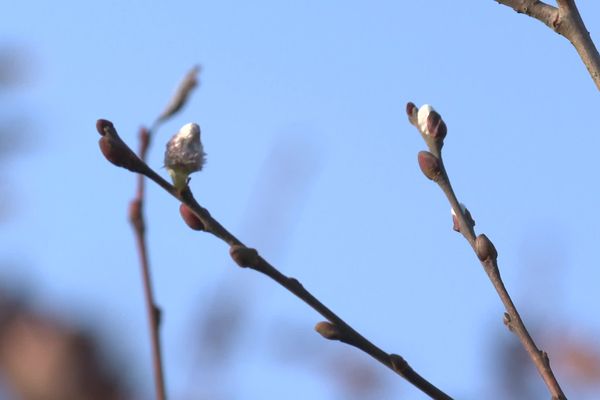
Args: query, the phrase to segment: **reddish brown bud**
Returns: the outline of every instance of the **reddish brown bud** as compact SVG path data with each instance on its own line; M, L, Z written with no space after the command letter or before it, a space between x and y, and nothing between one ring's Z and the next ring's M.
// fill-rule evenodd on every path
M478 257L481 261L485 261L489 259L494 260L497 258L497 251L494 246L492 242L489 240L485 234L480 234L477 238L475 243L475 247L476 253Z
M422 151L418 153L418 162L421 169L424 174L427 178L431 180L436 181L440 178L441 174L441 165L440 161L436 156L431 153L427 151Z
M411 102L408 102L406 106L406 112L410 120L411 119L416 115L416 114L418 110L415 104Z
M316 324L315 329L321 336L327 339L332 340L340 340L341 334L337 326L327 321L323 321Z
M394 371L403 375L410 369L410 367L407 361L402 357L396 354L390 354L390 360Z
M117 133L113 125L109 120L99 119L96 124L96 127L98 131L102 136L99 141L99 145L102 152L106 159L115 165L125 168L131 171L140 173L144 170L146 166L130 148L122 140Z
M475 222L472 217L470 212L463 203L459 203L461 211L461 212L464 216L466 223L471 226L471 228L475 226ZM453 208L451 208L451 211L453 223L453 230L460 232L460 224L456 214Z
M109 130L114 129L113 123L109 121L104 119L98 119L96 123L96 127L99 133L103 136L109 132Z
M203 222L191 211L189 207L182 203L180 206L179 210L183 220L190 228L197 231L201 231L205 230Z
M255 266L258 262L258 253L255 249L246 247L242 245L235 245L230 248L230 255L235 262L241 267L245 268L246 267Z
M447 128L445 123L438 112L434 110L429 113L427 120L427 130L431 136L438 141L442 141L445 137L447 132Z

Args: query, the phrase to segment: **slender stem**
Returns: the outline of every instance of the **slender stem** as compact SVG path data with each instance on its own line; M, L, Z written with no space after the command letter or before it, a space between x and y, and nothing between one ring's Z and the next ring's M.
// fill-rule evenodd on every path
M554 399L558 400L567 399L564 394L550 367L549 359L546 353L538 349L533 339L529 333L501 278L496 259L488 258L480 262L484 269L506 309L505 320L510 330L515 333L532 360L534 364ZM476 238L472 223L467 218L463 212L451 185L449 178L444 166L440 152L439 156L441 171L440 179L437 182L449 201L453 209L460 226L460 232L466 239L477 255L476 244Z
M505 322L511 331L513 331L519 338L528 354L534 363L546 385L550 390L554 399L566 399L564 394L557 381L549 364L549 359L547 354L536 347L535 343L525 326L501 278L496 260L488 259L482 263L487 274L503 303L507 311L505 318Z
M359 333L311 294L298 280L284 275L260 256L259 255L256 262L247 266L266 275L278 283L303 301L333 324L337 329L340 334L340 340L359 349L368 354L404 378L416 387L434 399L450 399L452 398L440 390L412 369L407 362L399 356L387 353L375 345Z
M600 55L585 25L574 0L557 0L558 8L538 0L494 0L499 3L512 8L519 13L523 13L542 22L556 32L568 39L575 48L593 80L597 88L600 90Z
M129 209L129 218L134 231L140 262L144 292L145 303L149 326L152 354L156 400L165 400L166 396L160 339L160 309L156 304L154 297L146 242L145 227L145 222L143 214L143 207L145 188L145 177L141 174L137 174L137 186L135 198L131 201ZM142 128L140 132L140 146L138 154L141 160L145 160L146 155L150 140L150 132Z

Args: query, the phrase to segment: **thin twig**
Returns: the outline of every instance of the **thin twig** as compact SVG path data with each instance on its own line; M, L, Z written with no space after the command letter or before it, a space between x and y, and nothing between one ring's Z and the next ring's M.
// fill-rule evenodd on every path
M441 151L446 133L446 126L438 113L432 110L429 115L422 115L413 103L408 103L407 110L409 121L419 130L431 153L424 152L419 157L419 165L426 176L438 184L446 196L452 208L455 221L455 230L459 231L469 243L480 260L485 271L497 292L506 310L504 322L511 331L515 333L532 360L554 399L561 400L566 398L559 385L550 366L548 355L536 346L517 310L501 278L497 262L497 253L491 241L483 234L476 237L474 229L475 224L470 213L457 199L444 165Z
M143 212L145 193L145 179L143 174L137 174L137 180L136 193L129 206L129 219L134 231L141 268L145 302L149 326L151 343L156 400L166 400L166 393L162 357L160 334L161 316L161 311L154 298L150 267L146 242L146 225ZM145 162L151 139L153 134L164 121L178 112L185 104L193 88L197 86L197 75L200 70L200 66L194 66L185 76L166 108L155 121L150 129L141 128L139 134L139 142L138 157L141 161Z
M129 219L134 230L137 248L140 260L145 302L149 326L152 354L154 379L156 396L156 400L165 400L166 398L160 337L160 309L155 302L154 297L149 262L146 243L145 226L145 222L143 214L145 179L143 175L138 174L136 194L130 203L129 210ZM150 132L144 128L141 127L139 137L140 145L138 155L141 160L145 160L150 141Z
M97 128L102 137L100 141L101 150L107 159L114 164L144 175L155 182L170 194L181 202L198 218L203 230L219 238L230 246L230 255L237 264L265 274L311 307L330 322L329 326L333 334L324 331L321 325L317 324L317 331L327 339L335 339L360 349L392 370L428 395L433 399L448 400L452 398L443 392L412 369L403 358L395 354L387 353L372 343L354 329L305 289L297 279L285 276L261 256L253 249L247 247L216 220L210 214L206 209L200 206L187 186L182 192L177 190L131 151L127 145L121 140L111 122L104 120L98 120Z
M569 40L575 48L593 80L597 88L600 90L600 55L592 40L579 12L574 0L557 0L558 8L538 0L494 0L499 3L512 8L517 12L525 14L542 22L556 32Z

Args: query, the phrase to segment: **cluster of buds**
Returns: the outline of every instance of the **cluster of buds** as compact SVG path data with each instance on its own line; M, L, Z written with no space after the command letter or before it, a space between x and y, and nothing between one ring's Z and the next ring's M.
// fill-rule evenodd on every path
M426 104L419 108L414 103L409 102L406 107L406 111L410 122L417 127L432 152L439 153L443 145L443 141L447 133L447 127L440 115L431 105Z

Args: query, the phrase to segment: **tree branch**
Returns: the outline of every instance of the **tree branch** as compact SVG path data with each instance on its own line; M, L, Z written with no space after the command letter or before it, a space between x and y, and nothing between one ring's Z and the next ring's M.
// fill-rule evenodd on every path
M111 122L104 120L97 120L97 130L102 136L99 143L104 156L113 164L144 175L155 182L170 194L184 204L188 210L182 209L182 215L188 224L195 223L195 229L206 231L226 242L230 247L230 254L232 258L239 266L249 268L264 274L282 286L311 307L329 321L328 325L317 324L316 330L327 339L339 340L361 350L389 368L434 399L451 400L451 398L412 369L404 359L397 355L387 353L372 343L354 329L305 289L299 281L294 278L285 276L258 254L256 250L247 247L216 220L210 214L207 210L198 204L188 186L180 192L153 170L142 160L121 140Z
M412 103L407 104L407 113L410 121L420 132L430 151L419 153L418 161L422 172L430 179L438 184L446 196L453 210L454 229L462 234L469 243L480 260L483 267L505 307L504 321L510 330L516 334L543 379L551 394L553 400L567 400L556 379L550 366L548 355L537 347L529 333L501 278L497 262L497 252L492 242L483 233L476 237L474 229L475 223L466 207L458 201L443 163L441 151L447 130L446 126L440 115L429 106L425 105L419 109Z
M143 213L143 209L145 194L145 179L143 174L137 174L137 182L136 193L129 206L129 220L134 230L136 245L139 254L145 302L149 324L156 400L166 400L166 393L163 368L160 335L161 311L154 298L146 240L146 225ZM200 70L200 66L194 66L186 75L165 109L154 122L150 130L141 127L139 134L139 143L138 158L145 163L152 136L161 124L180 110L185 104L192 90L197 84L197 75Z
M568 39L575 48L593 80L597 88L600 90L600 56L582 19L574 0L557 0L558 7L551 6L541 1L533 0L494 0L497 2L512 8L517 12L526 14L542 22L556 32Z
M134 231L136 242L136 246L139 254L143 285L145 302L149 326L152 354L156 400L165 400L166 396L160 339L160 309L155 302L152 285L149 261L147 251L145 230L145 221L143 215L144 191L144 176L138 173L136 194L130 203L129 208L129 219ZM140 146L138 154L141 160L145 160L146 155L150 140L150 132L143 128L140 128Z

